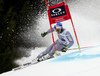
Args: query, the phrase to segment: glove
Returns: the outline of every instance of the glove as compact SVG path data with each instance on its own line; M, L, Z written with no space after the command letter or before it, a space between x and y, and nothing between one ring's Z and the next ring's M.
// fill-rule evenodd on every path
M66 52L68 48L69 47L65 47L61 49L62 52Z
M43 32L45 33L41 33L42 38L43 37L49 33L47 32Z

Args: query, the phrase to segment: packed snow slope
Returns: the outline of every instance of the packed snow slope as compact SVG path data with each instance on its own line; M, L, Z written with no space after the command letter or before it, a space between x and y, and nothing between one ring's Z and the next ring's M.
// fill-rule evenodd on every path
M41 62L37 64L33 65L30 66L24 69L20 70L13 72L15 71L11 71L4 74L1 74L1 76L100 76L100 46L95 46L95 47L84 49L83 50L74 52L60 56L56 57L56 58Z

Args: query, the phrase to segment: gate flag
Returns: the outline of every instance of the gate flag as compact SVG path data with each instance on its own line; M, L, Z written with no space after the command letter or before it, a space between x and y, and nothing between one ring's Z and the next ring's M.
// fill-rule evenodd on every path
M71 17L68 6L67 4L66 6L64 2L61 3L56 5L50 6L48 6L49 10L48 8L48 14L50 22L50 24L52 24L64 21L72 18Z

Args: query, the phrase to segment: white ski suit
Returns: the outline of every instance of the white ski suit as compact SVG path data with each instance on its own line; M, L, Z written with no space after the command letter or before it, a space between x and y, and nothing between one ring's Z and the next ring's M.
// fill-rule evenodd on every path
M55 42L56 49L57 51L61 51L61 49L67 46L69 49L74 43L74 42L72 37L69 31L68 31L64 29L62 29L61 33L58 34L58 38ZM45 55L48 54L51 56L53 56L55 52L55 51L53 43L46 49L46 50L37 56L38 60L39 59ZM51 33L51 29L50 29L46 32ZM53 29L52 27L53 33L55 31L54 27Z

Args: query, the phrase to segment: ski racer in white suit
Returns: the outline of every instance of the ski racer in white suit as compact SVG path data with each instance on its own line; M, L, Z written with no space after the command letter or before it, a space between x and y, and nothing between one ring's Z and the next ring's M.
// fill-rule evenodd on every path
M56 50L59 51L66 52L68 48L70 48L74 43L73 39L69 31L68 31L63 28L61 23L58 23L52 28L53 32L56 31L58 35L58 38L55 42ZM53 56L55 52L54 46L52 43L45 51L38 55L36 59L38 60L36 61L40 61L48 59L53 57ZM48 34L51 33L51 29L48 30L48 31L41 34L42 38L43 37Z

